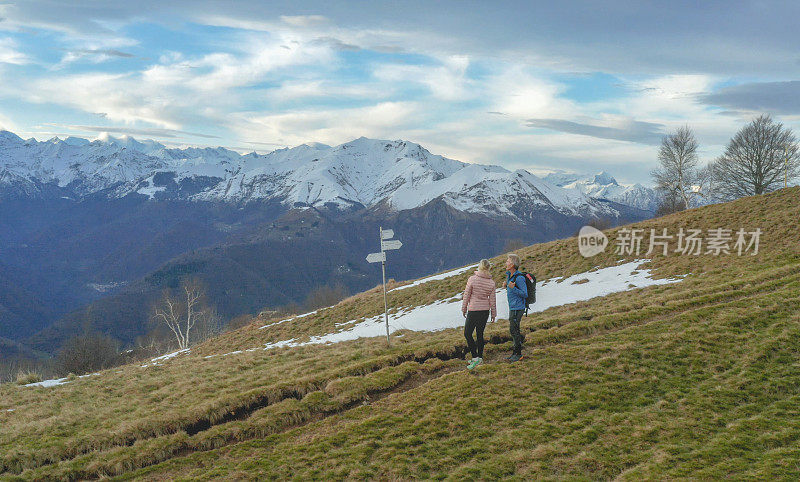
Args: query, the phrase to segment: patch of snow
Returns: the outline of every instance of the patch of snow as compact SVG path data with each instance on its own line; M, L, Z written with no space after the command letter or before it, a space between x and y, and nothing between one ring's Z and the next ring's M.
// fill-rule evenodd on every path
M65 377L65 378L54 379L46 380L29 384L23 386L32 387L36 386L41 387L52 387L70 383L69 379ZM84 378L92 376L99 375L99 373L92 373L78 376L77 378Z
M314 310L314 311L298 315L275 322L259 327L259 329L263 329L280 324L297 319L305 317L316 314L319 310Z
M188 352L191 350L188 348L184 349L182 349L177 351L151 359L153 362L157 361L170 359L182 353Z
M102 293L104 293L116 288L127 285L126 280L121 282L113 282L102 284L104 283L88 283L87 286L96 291Z
M264 350L265 350L287 346L299 346L303 344L295 343L294 338L277 342L267 343L264 346Z
M140 367L145 368L151 366L160 366L160 362L168 360L174 358L180 354L190 352L190 348L186 348L167 354L151 359L151 363L142 365Z
M65 376L64 378L45 380L40 382L32 383L23 386L30 387L47 387L45 388L53 387L69 383L69 381Z
M140 187L136 192L140 194L147 195L150 199L154 199L156 192L162 192L166 191L166 186L155 186L151 184L151 185Z
M410 288L432 281L436 281L446 279L451 277L456 276L472 269L477 268L477 265L472 265L465 267L461 268L420 279L408 285L401 286L388 291L390 292L402 290Z
M637 288L681 282L684 278L652 279L650 269L642 269L630 274L648 260L636 260L620 265L577 274L561 279L562 283L553 283L554 279L546 280L537 286L537 302L530 307L529 313L540 312L550 308L587 300ZM436 331L463 326L464 320L460 312L461 292L428 305L405 309L401 309L399 313L390 316L390 333L404 329L414 331ZM313 336L306 342L299 343L291 339L266 344L265 349L287 346L297 346L334 343L365 337L385 336L385 326L382 314L356 324L348 329L320 336ZM508 301L504 289L497 289L497 319L507 319L509 315ZM585 279L589 280L578 285L571 282Z

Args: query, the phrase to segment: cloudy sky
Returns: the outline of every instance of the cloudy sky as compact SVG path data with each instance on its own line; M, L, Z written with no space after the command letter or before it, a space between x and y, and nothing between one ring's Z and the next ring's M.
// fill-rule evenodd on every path
M609 171L622 181L649 183L661 136L686 123L698 134L703 162L720 154L729 138L757 114L768 113L796 130L800 129L800 52L797 41L800 2L657 1L617 2L452 1L386 2L362 1L100 1L0 0L0 127L36 139L73 135L92 138L103 132L155 139L171 145L220 145L259 153L312 141L335 145L361 136L415 141L438 154L469 162L492 163L539 173L555 169L584 172Z

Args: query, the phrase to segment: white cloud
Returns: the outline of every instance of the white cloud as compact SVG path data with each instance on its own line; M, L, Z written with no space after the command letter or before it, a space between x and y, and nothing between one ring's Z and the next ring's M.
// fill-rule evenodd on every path
M572 116L580 112L572 102L559 96L564 90L563 86L533 75L526 71L523 67L515 66L506 66L504 71L488 80L487 92L492 102L490 110L502 113L522 121L527 118L556 117L562 118Z
M17 43L12 38L0 38L0 63L3 63L19 65L30 63L30 59L24 54L19 51Z
M338 144L361 136L393 139L398 137L397 133L407 128L423 116L423 107L416 102L384 102L364 107L339 109L311 109L295 112L266 115L259 115L255 113L240 113L233 116L230 127L235 130L241 139L249 141L274 142L286 145L297 145L311 141L322 142L328 144Z
M144 70L118 73L67 73L75 60L100 63L138 43L121 34L124 21L111 22L112 10L86 16L86 8L66 12L67 20L26 6L29 24L58 29L64 53L59 72L0 78L0 95L97 113L129 126L195 130L204 125L230 129L235 137L224 142L272 142L293 145L308 141L336 144L360 136L407 139L421 143L435 152L465 161L490 162L518 166L563 160L590 166L605 163L651 166L656 162L653 147L638 145L612 132L607 139L592 137L593 127L626 130L662 125L665 132L687 123L697 131L702 154L713 157L747 119L725 114L696 100L729 78L709 74L640 76L627 80L628 96L589 102L569 100L567 86L552 79L566 69L583 69L607 59L629 65L631 57L622 46L600 56L598 44L579 46L587 52L553 47L554 39L498 43L496 38L485 41L480 28L469 39L449 28L437 29L425 22L413 23L407 17L362 23L333 14L324 8L264 13L260 4L249 10L238 6L222 9L187 9L180 18L233 29L209 39L199 54L161 50L145 53L155 59ZM20 63L28 60L9 39L0 40L0 62ZM526 126L527 119L540 119L538 130ZM561 133L552 128L569 123L584 124L563 129ZM322 15L287 15L302 12L326 13ZM609 72L625 81L625 72ZM364 54L352 65L346 60ZM673 70L700 73L703 69ZM381 55L388 52L413 55Z
M243 35L237 49L230 52L217 52L193 58L174 52L167 52L160 57L160 62L140 72L64 74L60 71L22 81L19 77L13 82L0 82L0 94L43 104L52 104L72 107L88 113L101 114L111 120L128 124L139 123L170 129L180 129L188 119L205 118L205 122L217 124L227 113L239 111L252 100L252 93L238 89L265 81L278 71L314 64L321 73L334 58L333 49L323 44L317 44L288 36L276 37L261 34Z
M706 75L670 75L650 79L638 82L634 86L639 92L627 102L623 101L623 105L632 111L632 115L639 116L657 115L661 117L670 116L685 119L697 114L709 112L708 108L697 101L697 95L709 91L717 82L713 77Z
M0 130L5 130L17 133L19 135L20 131L16 124L8 117L2 113L0 113Z
M199 12L194 17L196 22L206 25L253 31L267 32L273 35L290 35L303 38L307 41L326 44L334 48L344 47L348 50L366 49L381 52L398 53L402 52L417 53L438 58L464 55L462 46L455 38L435 31L412 28L382 28L383 22L378 22L368 25L344 27L320 16L280 17L281 21L275 21L257 17L237 16L225 14Z
M306 80L302 79L293 79L282 82L278 87L258 91L259 94L277 104L290 101L294 101L327 98L338 100L348 99L377 101L387 99L395 94L395 90L392 86L375 83L353 84L333 80L323 79Z
M472 84L467 78L466 73L469 63L469 57L456 55L443 58L441 64L436 66L397 64L383 64L378 66L372 74L379 80L388 83L418 83L426 86L434 97L446 101L462 101L472 99L475 95Z
M287 16L280 16L281 21L289 25L300 27L309 27L323 25L329 22L326 17L319 15L305 15Z
M276 37L259 34L250 34L241 39L241 45L236 53L222 52L211 53L193 60L180 55L162 56L162 60L166 61L145 70L142 75L143 81L161 86L175 86L188 87L198 92L219 91L253 84L265 80L265 76L274 71L290 67L315 64L321 67L334 61L334 55L330 47L322 44L316 44L300 37L289 35L283 35Z
M176 109L181 101L185 103L188 99L167 97L150 86L141 82L138 76L130 74L112 74L92 73L88 74L65 75L34 80L31 85L19 90L20 95L24 95L31 101L39 103L50 103L73 107L88 113L102 114L110 120L128 123L142 122L168 129L180 129Z

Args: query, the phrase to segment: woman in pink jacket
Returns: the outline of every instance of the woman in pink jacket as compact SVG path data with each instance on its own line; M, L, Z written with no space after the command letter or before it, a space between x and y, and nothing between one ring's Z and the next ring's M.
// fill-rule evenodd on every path
M488 260L482 259L479 264L475 274L468 279L462 300L462 313L466 319L464 333L472 358L467 368L471 370L482 362L484 343L484 330L491 311L491 321L494 322L496 317L496 303L495 284L489 272L491 265ZM474 330L476 334L477 342L471 337Z

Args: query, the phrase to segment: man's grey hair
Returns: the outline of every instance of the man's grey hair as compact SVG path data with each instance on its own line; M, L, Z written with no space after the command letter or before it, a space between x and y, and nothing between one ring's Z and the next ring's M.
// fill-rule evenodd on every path
M518 255L513 253L512 253L507 256L507 258L511 260L514 266L514 268L519 268L520 264L520 259Z

